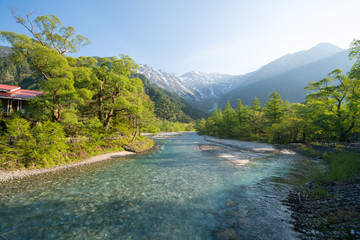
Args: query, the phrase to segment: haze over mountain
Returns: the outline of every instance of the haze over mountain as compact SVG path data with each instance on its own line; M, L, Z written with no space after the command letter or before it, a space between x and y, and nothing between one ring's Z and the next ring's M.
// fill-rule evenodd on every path
M234 78L234 75L215 73L205 73L198 71L192 71L179 76L175 73L168 73L162 70L157 70L146 65L140 65L140 73L144 75L153 83L167 90L174 92L191 104L202 110L208 110L214 106L222 97L232 89L237 86L238 78Z
M250 82L250 81L243 85L233 89L223 96L220 102L222 106L229 100L232 105L236 105L237 99L242 99L243 104L250 105L256 95L262 103L265 103L272 92L276 91L282 96L283 100L287 100L291 102L303 102L308 92L303 88L306 86L312 81L317 81L323 79L331 72L336 69L342 69L344 73L348 72L353 64L348 58L349 50L345 50L320 60L299 66L290 70L254 81Z
M275 60L253 72L243 75L234 76L225 74L213 73L202 73L198 71L193 71L179 76L173 73L169 76L166 72L157 70L147 67L147 76L150 81L176 93L201 110L208 111L220 106L223 106L229 99L234 107L238 98L242 99L244 104L250 104L255 95L264 103L271 93L275 91L279 92L283 97L283 99L292 102L303 102L307 93L304 88L310 81L317 81L323 78L332 71L339 68L346 72L351 68L352 64L348 57L348 51L328 43L321 43L310 49L297 52L292 54L288 54ZM152 78L156 73L162 73L156 78ZM182 88L172 88L178 84ZM140 72L145 73L142 66Z

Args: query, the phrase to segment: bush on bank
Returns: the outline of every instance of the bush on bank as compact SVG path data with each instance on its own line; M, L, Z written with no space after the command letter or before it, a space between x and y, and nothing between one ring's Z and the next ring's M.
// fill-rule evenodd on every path
M81 137L67 139L64 127L60 123L47 121L32 123L20 117L14 117L13 119L7 120L0 136L0 169L13 169L50 167L78 161L100 154L124 150L123 146L130 144L131 138L114 134L106 133L99 131L83 131ZM140 141L137 138L132 144L136 146L135 151L143 151L153 146L153 141L146 138L141 138Z

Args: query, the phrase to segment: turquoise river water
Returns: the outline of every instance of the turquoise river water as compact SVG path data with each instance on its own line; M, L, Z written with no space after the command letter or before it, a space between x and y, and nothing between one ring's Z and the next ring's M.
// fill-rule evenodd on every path
M198 144L206 144L202 137L193 133L189 133L158 141L157 149L149 153L123 158L110 160L76 168L30 177L20 180L0 184L0 235L8 240L21 239L179 239L212 239L234 237L241 239L296 239L296 234L292 229L289 210L280 202L286 197L287 192L292 186L304 182L313 168L318 166L317 162L297 154L270 154L255 160L244 166L235 166L227 161L199 150Z

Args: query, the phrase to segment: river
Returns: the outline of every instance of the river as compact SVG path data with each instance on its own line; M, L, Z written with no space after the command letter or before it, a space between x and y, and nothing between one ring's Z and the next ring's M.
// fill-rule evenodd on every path
M235 166L227 161L200 150L198 144L206 143L203 138L192 132L158 141L158 147L150 153L106 161L80 167L3 183L0 186L0 235L8 240L21 239L194 239L225 239L229 238L248 239L296 239L296 234L291 228L289 211L281 202L286 196L288 190L294 185L304 183L312 170L318 166L317 162L297 154L271 154L258 158L243 166Z

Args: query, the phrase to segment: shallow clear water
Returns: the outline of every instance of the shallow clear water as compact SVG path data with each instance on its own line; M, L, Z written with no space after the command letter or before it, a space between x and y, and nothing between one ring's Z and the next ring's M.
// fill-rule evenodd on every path
M160 141L157 150L152 153L111 160L74 169L57 172L10 182L0 185L0 235L8 239L191 239L215 239L230 233L241 239L292 239L296 237L288 221L290 215L281 203L290 187L304 181L311 171L318 163L296 154L273 154L253 161L246 166L236 167L227 161L199 151L198 143L204 143L203 138L195 134L185 134Z

